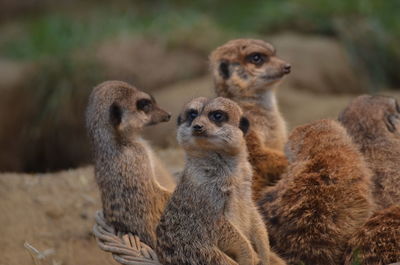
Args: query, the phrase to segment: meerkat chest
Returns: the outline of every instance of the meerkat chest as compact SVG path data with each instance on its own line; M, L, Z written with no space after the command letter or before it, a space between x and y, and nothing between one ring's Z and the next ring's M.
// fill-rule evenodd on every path
M228 221L229 221L236 227L241 230L244 235L248 237L250 233L251 223L250 219L251 213L251 205L247 204L252 200L249 198L245 198L240 194L233 192L228 201L224 214Z
M141 147L142 162L143 162L147 163L152 173L154 174L155 168L154 154L153 153L149 145L144 139L140 138L138 141L142 148Z

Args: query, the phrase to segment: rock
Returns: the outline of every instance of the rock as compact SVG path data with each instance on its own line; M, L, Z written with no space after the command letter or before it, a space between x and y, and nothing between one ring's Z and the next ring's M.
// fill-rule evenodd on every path
M122 36L111 40L106 41L100 45L96 54L99 62L105 70L105 78L113 80L122 80L132 84L143 90L160 88L161 87L175 82L184 79L192 78L200 75L207 70L207 62L206 58L196 53L181 49L168 49L163 43L147 39L140 39L127 36Z
M367 92L367 77L358 69L354 67L348 54L344 46L336 40L330 38L317 36L305 36L287 33L266 39L276 47L278 56L292 64L292 72L287 78L288 86L304 90L320 93L356 93Z

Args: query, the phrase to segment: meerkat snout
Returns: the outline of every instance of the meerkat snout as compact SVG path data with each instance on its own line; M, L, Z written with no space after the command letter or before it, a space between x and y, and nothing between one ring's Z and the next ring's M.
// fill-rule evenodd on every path
M211 100L204 98L197 98L188 103L178 118L178 131L177 138L184 148L189 149L200 146L208 150L213 149L237 149L244 141L243 137L247 131L249 126L249 121L243 115L242 111L238 105L229 99L220 97Z
M205 132L204 127L203 125L195 124L192 129L193 129L192 135L193 134L195 136L200 136Z
M283 67L283 70L284 74L289 74L291 71L291 65L287 63L287 65L286 63Z

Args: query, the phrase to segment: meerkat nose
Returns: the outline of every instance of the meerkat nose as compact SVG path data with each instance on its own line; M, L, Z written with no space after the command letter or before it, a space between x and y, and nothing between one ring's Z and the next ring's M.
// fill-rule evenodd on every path
M196 124L196 125L193 126L193 130L199 132L203 130L203 126L201 125Z
M286 74L290 73L291 71L291 65L289 64L285 64L283 68L283 72Z

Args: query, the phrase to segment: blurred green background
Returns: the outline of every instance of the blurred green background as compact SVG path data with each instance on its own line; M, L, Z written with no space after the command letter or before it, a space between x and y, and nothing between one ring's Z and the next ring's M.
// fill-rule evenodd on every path
M90 162L90 151L85 134L83 115L88 95L93 87L103 80L112 79L125 80L157 95L160 91L169 89L180 82L186 82L187 90L201 88L189 82L208 75L207 56L211 50L232 38L245 37L259 38L273 42L281 56L294 65L291 79L285 85L292 88L291 95L307 91L315 100L334 99L334 95L383 92L400 88L400 0L352 0L320 1L316 0L224 1L199 0L189 1L178 0L170 1L100 1L0 0L0 171L44 172L79 166ZM292 117L288 110L288 118L294 125L304 120ZM282 99L289 109L294 101ZM164 148L171 143L160 143ZM176 104L182 105L178 96Z

